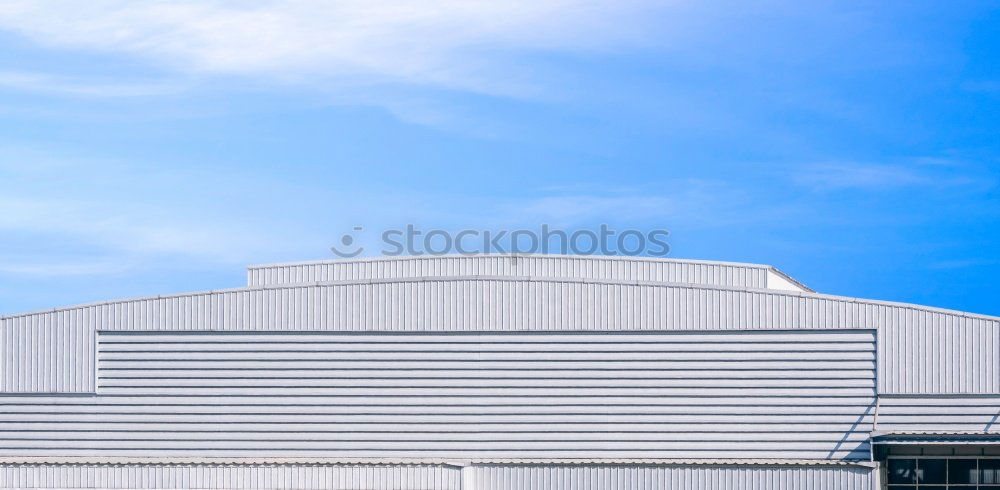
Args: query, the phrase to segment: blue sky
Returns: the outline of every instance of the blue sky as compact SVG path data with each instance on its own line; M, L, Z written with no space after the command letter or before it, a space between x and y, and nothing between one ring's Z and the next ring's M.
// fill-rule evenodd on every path
M509 229L547 224L573 229L612 227L671 230L672 257L772 263L818 291L1000 314L1000 2L784 2L510 1L207 1L137 2L101 0L80 4L43 0L11 0L0 7L0 314L124 297L240 286L246 264L334 257L328 247L356 224L372 231L412 223L425 228Z

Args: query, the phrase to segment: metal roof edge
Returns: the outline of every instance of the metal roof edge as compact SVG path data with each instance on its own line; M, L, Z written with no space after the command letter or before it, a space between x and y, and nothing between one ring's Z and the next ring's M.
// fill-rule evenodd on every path
M756 268L763 269L773 268L772 266L764 264L694 259L687 259L630 255L585 255L530 253L502 254L480 254L475 254L408 255L390 256L377 256L334 259L324 259L257 264L253 264L246 267L248 271L270 268L315 265L376 262L398 260L429 260L443 258L526 258L566 258L570 259L619 261L632 260L652 262L698 264Z
M141 457L41 456L0 456L0 464L17 465L227 465L232 466L253 465L400 465L470 467L492 465L595 465L672 466L844 466L875 467L873 462L866 460L784 459L670 459L644 458L554 458L550 459L526 458L463 459L459 458L283 458L237 457L233 458L217 457Z
M1000 438L1000 429L993 431L944 431L938 430L916 431L874 431L870 433L871 439L890 437L904 437L913 436L917 437L924 436L978 436Z
M0 321L30 316L67 311L89 307L111 305L136 301L190 297L248 291L288 289L334 285L353 285L422 282L467 281L487 281L577 283L681 288L722 291L736 291L842 301L855 303L907 308L919 311L1000 322L1000 317L922 305L824 294L820 293L779 290L762 288L751 288L693 283L680 283L649 281L594 279L585 278L514 276L416 276L403 278L377 278L253 286L195 292L129 298L80 304L8 315L0 315Z
M801 288L806 292L813 293L817 292L804 284L776 267L772 266L766 266L767 269L776 274L780 276L791 283Z

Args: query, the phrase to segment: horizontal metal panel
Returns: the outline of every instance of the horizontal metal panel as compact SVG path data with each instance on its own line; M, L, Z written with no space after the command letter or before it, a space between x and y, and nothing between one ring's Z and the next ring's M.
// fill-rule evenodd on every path
M361 458L398 459L412 460L417 458L440 459L454 459L455 449L437 450L406 450L379 448L375 449L340 448L296 449L279 448L265 449L199 447L189 448L137 447L128 449L104 447L78 449L62 447L23 447L0 450L0 457L19 456L29 452L32 456L57 458L92 457L117 457L121 456L185 458L196 457L306 458L353 460ZM649 454L654 453L657 459L713 459L717 458L751 460L787 458L790 452L785 450L750 449L716 444L716 449L660 449L653 451L632 448L618 449L590 449L568 448L558 451L559 459L649 459ZM528 448L461 451L463 456L474 459L552 459L553 449ZM793 451L801 459L826 460L867 460L870 456L870 445L865 444L838 450L797 448Z
M248 285L253 286L295 284L352 280L455 276L501 276L551 278L573 278L627 280L686 283L754 288L767 288L767 266L748 264L614 257L528 256L477 256L404 257L257 266L248 268Z
M568 383L584 383L592 379L612 379L625 383L633 382L638 383L650 378L665 380L697 380L708 385L736 380L746 384L794 380L808 384L829 382L833 387L838 381L849 382L859 379L871 379L872 369L838 369L822 370L810 365L810 370L789 373L785 370L762 369L720 370L696 369L659 370L611 369L571 369L539 371L530 369L444 369L439 365L433 369L407 369L407 379L412 385L428 384L433 380L445 380L449 382L480 379L487 380L519 379L528 382L545 382L549 379L561 379ZM217 369L213 368L192 369L180 374L172 367L168 369L121 368L105 368L101 373L106 385L112 380L142 377L157 381L168 382L173 379L229 380L235 385L244 380L249 384L264 380L281 380L286 383L307 383L317 379L325 379L333 382L363 380L378 380L382 381L394 379L381 369L352 369L332 370L322 373L312 373L302 369L276 369L272 368L238 369Z
M9 393L82 393L93 392L95 388L95 329L82 323L82 310L62 311L0 320L0 392Z
M814 388L791 389L785 388L734 388L730 389L688 388L599 388L581 387L559 388L530 388L524 387L474 388L434 387L419 388L401 387L302 387L285 388L278 386L267 388L262 387L234 388L220 386L184 387L158 387L131 386L118 388L101 388L101 394L131 394L139 396L171 395L250 396L330 396L353 397L357 396L390 397L416 396L467 397L493 396L498 397L525 396L580 396L581 391L587 390L587 397L596 398L623 396L652 397L690 396L717 397L768 396L857 397L875 394L871 388L820 389Z
M109 393L109 388L172 388L216 386L230 388L321 388L326 389L354 387L359 388L392 388L435 389L470 388L474 389L510 387L523 388L551 388L555 383L564 388L588 388L592 389L613 388L669 388L673 389L704 388L707 395L713 390L745 388L760 389L815 389L814 394L821 395L824 389L855 388L873 380L863 378L813 379L794 377L778 379L745 379L734 377L714 380L703 376L678 378L664 377L655 380L648 371L646 377L637 379L602 377L582 379L566 378L561 376L545 378L490 377L489 373L477 372L477 376L469 378L457 377L413 378L394 377L360 378L349 376L298 376L285 372L283 377L274 377L265 372L263 377L248 377L246 372L239 377L189 376L176 376L176 372L161 370L168 376L149 376L141 370L133 370L125 373L104 374L101 379L102 393ZM864 394L872 392L869 386Z
M205 350L185 351L175 350L153 351L101 351L99 359L111 365L116 361L133 362L181 362L188 361L211 362L234 361L275 362L283 364L292 362L345 362L361 358L371 361L450 361L454 362L471 361L494 362L549 362L556 366L563 362L670 362L687 361L724 363L729 362L755 361L766 362L802 361L806 358L819 361L874 361L874 353L870 351L833 350L815 351L776 350L779 346L767 345L760 352L750 351L745 352L701 349L684 352L661 350L594 352L586 350L586 346L578 346L577 350L568 352L532 351L510 351L480 350L440 352L433 347L423 351L340 351L336 350L316 351L312 349L281 349L274 347L251 351L240 349L233 352L222 350Z
M812 396L758 397L715 397L709 398L702 396L678 397L653 397L615 396L593 397L582 395L574 397L553 397L545 396L523 397L439 397L435 396L390 398L373 396L333 397L312 397L308 399L295 400L295 405L305 406L316 405L382 407L388 402L393 406L420 406L433 405L443 410L451 406L459 405L473 407L524 406L538 406L541 411L547 406L579 406L598 405L611 407L622 406L649 407L699 405L725 407L730 406L793 406L856 407L869 405L873 397L816 397ZM0 397L0 404L5 406L55 404L70 406L104 405L139 406L150 405L150 396L129 396L103 395L96 398L76 400L63 397ZM208 400L226 406L225 399L211 395L184 395L156 401L156 405L169 404L204 405ZM280 396L256 396L240 400L240 404L254 406L287 405L291 399Z
M420 361L416 362L402 361L398 362L386 361L342 361L336 362L312 361L304 365L286 366L281 363L271 363L269 368L267 363L255 361L121 361L106 370L130 369L174 369L186 371L206 370L216 368L220 369L271 370L280 371L288 369L300 369L304 371L324 370L377 369L431 369L435 368L460 369L464 366L462 361ZM722 362L684 361L667 361L661 362L637 361L606 361L605 368L616 370L626 369L637 370L713 370L724 369L727 364ZM562 370L589 369L593 367L592 362L561 362L554 367L551 362L538 361L484 361L479 367L483 369L517 369L528 370L545 369ZM866 361L806 361L782 361L780 369L790 371L805 369L815 369L825 371L835 371L842 367L849 370L870 369L874 366L874 362ZM776 368L773 361L747 361L740 364L744 369L761 369Z
M877 490L876 474L871 468L857 467L723 466L578 466L572 465L550 466L520 466L482 465L471 468L464 474L463 482L465 490L778 490L785 489L808 490Z
M785 443L789 446L822 449L830 439L833 432L840 441L848 443L862 443L868 440L868 434L844 433L832 428L826 431L775 432L764 430L749 433L746 426L738 432L700 432L692 428L684 432L646 432L638 430L619 432L613 427L590 426L591 432L545 430L515 431L510 426L492 430L438 431L432 426L424 427L422 432L415 431L411 425L407 431L366 427L363 431L329 430L314 426L308 430L309 449L328 448L342 449L356 447L362 448L435 449L460 448L464 450L509 449L541 447L571 448L578 445L617 448L630 444L651 448L683 449L688 448L712 449L712 443L737 443L748 448L770 448L769 443ZM11 430L1 433L7 445L66 445L79 447L94 444L122 447L145 444L184 447L185 443L196 442L201 446L240 447L261 448L261 443L294 449L303 447L302 432L285 430L256 430L244 427L218 427L208 430L181 430L171 427L148 431L110 431L105 427L68 431L63 427L52 431L34 430Z
M976 397L961 398L957 397L893 397L881 398L877 422L877 430L886 432L909 431L973 432L984 433L1000 433L1000 396Z
M264 489L284 488L313 489L425 490L429 489L462 490L460 468L444 466L410 465L149 465L26 465L0 464L0 485L4 488L89 488L120 489L171 489L182 488L205 489L229 489L233 488Z
M383 416L330 417L308 416L263 417L187 416L157 416L157 422L148 422L138 417L111 417L106 414L83 416L61 414L57 417L34 416L29 419L22 414L18 421L8 422L13 416L0 421L0 433L9 436L15 433L28 431L33 433L42 431L66 433L76 436L85 433L137 433L169 430L173 433L204 433L238 431L240 436L256 432L273 434L304 432L327 433L365 433L432 434L431 438L452 434L499 433L516 434L533 432L604 433L617 437L627 437L623 434L637 433L636 437L653 437L654 431L670 435L656 437L691 437L687 434L723 434L714 437L739 438L757 432L765 439L769 437L784 438L789 434L801 435L805 438L819 427L825 432L849 433L858 419L849 415L801 416L782 420L780 416L744 416L735 424L732 417L715 417L715 421L704 420L701 416L675 417L633 416L604 417L575 415L570 422L563 416L535 417L530 415L509 417ZM872 416L867 416L861 421L870 425Z
M552 457L616 454L634 457L700 456L725 457L866 458L874 411L874 333L868 330L630 334L466 333L353 334L310 332L299 334L247 333L99 332L98 397L86 401L43 396L32 400L0 397L0 450L16 454L149 454L157 449L167 454L312 454L321 456L359 454L375 457L423 454L464 458L519 454Z
M360 341L352 337L344 338L345 342L328 338L311 342L294 342L274 341L262 346L261 338L250 341L239 338L224 342L179 342L171 337L170 342L160 343L153 341L120 342L106 341L102 343L102 350L106 355L137 352L155 354L187 352L187 348L172 348L172 344L204 344L202 352L211 352L215 344L225 343L225 352L236 354L241 352L296 353L328 355L354 355L361 353L377 355L392 354L414 355L429 351L437 355L460 356L471 352L498 355L513 353L551 353L557 355L575 354L581 352L599 355L607 353L618 354L632 354L667 353L671 355L722 353L726 355L745 350L746 342L734 342L718 336L712 342L688 341L683 337L663 336L672 342L664 342L659 339L640 338L627 342L588 342L584 351L580 351L580 339L563 339L559 342L540 342L525 335L516 339L509 337L494 337L496 341L492 343L487 340L474 343L465 338L458 342L426 342L422 337L409 337L408 342L377 340L373 341L370 337ZM827 353L857 352L870 346L870 342L839 343L823 342L794 342L796 352ZM785 352L787 348L772 345L755 348L754 353Z
M886 325L879 330L880 361L880 392L887 394L1000 394L1000 323L981 319L962 322L952 316L939 314L925 314L904 323Z
M458 348L463 344L478 344L476 348L487 349L496 344L505 350L522 346L527 349L536 348L532 344L546 344L547 348L586 343L589 349L600 349L608 347L660 344L682 344L710 345L714 348L736 343L755 343L768 342L757 333L730 330L713 332L684 332L684 336L671 332L654 331L633 333L617 332L611 337L604 333L572 332L547 333L543 332L504 332L501 337L492 332L463 332L462 336L452 332L441 334L430 332L382 332L371 334L360 332L340 332L338 337L331 337L328 332L301 332L255 331L253 336L240 335L240 331L226 332L172 332L168 338L161 332L128 332L116 331L99 339L102 345L122 349L145 344L163 345L166 350L172 344L208 344L221 343L233 348L244 345L252 347L257 344L301 344L302 349L313 345L328 345L349 346L354 343L367 350L382 347L396 348L413 345L415 349L426 349L430 343L438 350L450 346ZM872 333L867 331L837 330L833 331L798 331L781 341L798 345L810 343L837 347L842 343L867 344L872 343Z
M865 410L870 399L816 398L673 398L667 401L633 398L630 403L616 397L611 404L602 399L520 397L516 399L489 398L458 400L418 398L381 399L381 404L343 403L341 398L321 398L294 400L266 397L242 398L235 400L207 400L202 397L173 397L151 401L147 398L104 395L87 403L72 403L58 399L0 403L0 421L49 421L100 420L101 415L116 415L107 419L109 424L127 421L145 421L141 415L145 413L160 415L164 421L236 423L259 421L287 422L292 419L307 422L329 422L334 415L337 422L434 422L475 423L528 421L548 423L571 414L573 422L611 421L699 424L730 422L734 413L750 421L769 422L786 420L791 423L815 419L819 421L839 420ZM135 405L149 405L144 412L137 412ZM692 414L692 407L698 407L698 413ZM361 406L369 408L360 413ZM530 412L524 407L535 407Z

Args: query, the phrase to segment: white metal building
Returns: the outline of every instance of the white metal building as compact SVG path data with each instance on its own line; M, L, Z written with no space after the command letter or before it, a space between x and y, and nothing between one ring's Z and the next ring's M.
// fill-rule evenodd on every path
M272 488L532 490L689 489L921 490L1000 489L1000 319L934 308L817 294L769 265L629 258L548 256L468 256L387 258L251 267L246 288L108 302L0 318L0 487L123 488Z

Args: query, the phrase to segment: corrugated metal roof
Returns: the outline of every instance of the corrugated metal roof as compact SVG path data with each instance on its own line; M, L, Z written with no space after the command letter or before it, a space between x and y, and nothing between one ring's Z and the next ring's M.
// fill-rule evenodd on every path
M370 278L353 280L323 281L282 285L266 285L129 298L95 302L0 316L1 321L36 315L41 315L81 309L113 306L141 302L176 300L257 291L271 291L292 290L314 287L354 286L392 284L462 282L552 283L557 284L586 284L616 286L630 286L658 288L673 288L705 291L709 293L726 291L755 293L781 298L835 302L846 305L894 308L924 314L937 314L963 318L1000 321L1000 317L916 304L805 292L759 288L656 281L596 279L564 277L558 278L526 276L416 276L403 278Z
M873 444L949 444L953 443L970 444L1000 444L1000 432L950 431L894 431L890 432L876 431L871 434L871 440Z
M1000 428L997 428L996 431L943 431L939 430L923 431L874 431L871 433L872 437L879 437L912 436L929 435L962 436L973 436L996 437L1000 437Z
M687 264L732 266L737 267L747 267L764 269L773 268L771 265L754 263L710 260L636 256L582 255L536 254L516 253L518 254L478 254L462 255L458 254L413 256L388 256L362 257L342 259L292 261L249 265L247 269L256 269L323 264L377 262L408 260L423 260L490 257L501 258L549 258L600 261L630 261Z
M415 277L531 277L542 279L575 278L583 279L632 280L654 282L696 284L812 292L808 287L773 266L745 263L624 256L588 256L525 254L479 254L467 255L381 257L314 261L252 266L248 267L248 286L268 286L381 278L386 279L401 279Z

